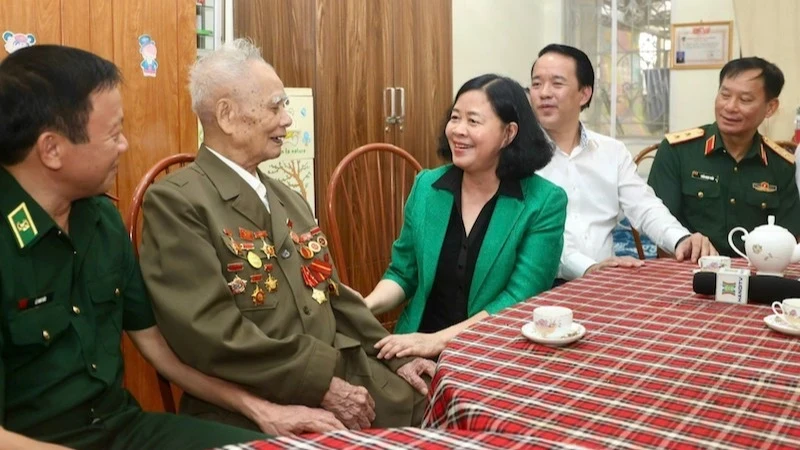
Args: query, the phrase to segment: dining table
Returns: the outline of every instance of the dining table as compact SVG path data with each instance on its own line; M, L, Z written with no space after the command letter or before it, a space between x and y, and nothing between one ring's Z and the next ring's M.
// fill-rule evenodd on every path
M217 450L287 450L292 449L315 450L331 449L338 450L372 449L397 450L525 450L574 449L574 447L555 441L532 435L514 435L491 432L474 432L463 430L442 430L434 429L428 430L411 427L404 428L336 431L319 434L307 434L296 436L288 436L233 445L223 447Z
M665 258L647 260L641 268L610 268L594 272L506 309L478 323L451 340L439 358L422 427L428 430L463 431L534 437L573 448L800 448L800 337L773 331L764 322L773 312L767 305L727 303L693 293L692 281L697 265ZM520 330L531 321L534 308L541 306L561 306L571 308L574 321L584 327L586 333L577 341L561 346L546 345L528 340ZM796 280L800 275L800 265L793 264L785 276ZM746 260L734 259L734 267L747 267Z

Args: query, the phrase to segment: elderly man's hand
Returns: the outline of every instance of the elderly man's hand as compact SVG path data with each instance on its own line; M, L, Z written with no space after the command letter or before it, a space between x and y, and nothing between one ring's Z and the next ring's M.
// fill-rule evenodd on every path
M369 428L372 422L375 418L375 403L368 391L364 387L352 385L345 381L337 377L333 377L331 381L329 389L324 396L320 405L322 408L333 413L335 417L345 425L348 429L359 430Z
M391 359L395 357L404 357L417 356L425 358L436 358L443 350L447 342L437 333L428 334L426 333L411 333L407 334L394 334L386 336L373 346L380 351L377 356L378 359Z
M715 256L719 254L707 237L699 233L694 233L682 240L675 250L675 256L678 261L682 261L688 259L693 263L697 263L698 259L703 256Z
M306 433L321 433L338 430L343 430L347 428L331 412L318 408L311 408L299 405L276 405L263 402L263 406L256 409L251 417L264 433L277 436L291 436Z
M428 384L422 379L421 375L426 374L431 377L433 377L437 365L432 361L424 358L416 358L402 366L397 371L397 375L404 379L414 388L424 395L428 395Z

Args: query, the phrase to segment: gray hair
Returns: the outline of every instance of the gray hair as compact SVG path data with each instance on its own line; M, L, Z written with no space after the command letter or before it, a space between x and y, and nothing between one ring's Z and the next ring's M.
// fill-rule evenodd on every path
M214 112L215 104L228 88L247 80L251 62L258 61L266 63L262 56L259 48L254 45L252 41L240 38L227 42L212 52L199 58L190 69L189 76L189 89L192 101L192 109L202 121Z

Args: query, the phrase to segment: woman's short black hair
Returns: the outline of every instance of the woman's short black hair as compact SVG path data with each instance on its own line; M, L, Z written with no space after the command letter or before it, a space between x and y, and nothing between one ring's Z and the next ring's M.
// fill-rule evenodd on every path
M467 81L459 90L447 115L439 140L438 155L447 161L452 161L452 152L445 131L446 126L455 103L462 94L475 90L482 90L486 95L494 111L503 123L508 124L514 122L519 126L516 136L505 148L501 149L496 173L499 179L520 179L529 177L549 163L553 154L553 148L538 123L523 87L512 79L494 74L485 74Z
M17 50L0 63L0 164L9 166L19 163L26 157L43 131L51 130L60 133L76 144L88 142L88 136L86 128L92 108L90 96L94 93L116 87L121 81L120 71L113 63L84 50L56 45L37 45Z

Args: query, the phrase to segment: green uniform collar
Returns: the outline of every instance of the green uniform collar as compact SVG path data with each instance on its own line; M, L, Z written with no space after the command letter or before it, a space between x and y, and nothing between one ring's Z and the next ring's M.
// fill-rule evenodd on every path
M0 226L10 227L15 245L21 251L31 248L53 229L60 229L49 214L27 193L17 181L4 167L0 166L0 192L4 192L0 200L0 212L3 222ZM76 248L87 249L91 236L90 225L95 223L100 218L98 209L92 198L73 201L69 218L72 241Z
M705 147L705 154L707 156L718 151L725 150L722 138L717 123L715 122L707 127L705 134L706 138ZM767 161L763 146L763 142L759 133L756 131L750 148L743 158L743 160L754 158L760 158L765 166L767 165Z

